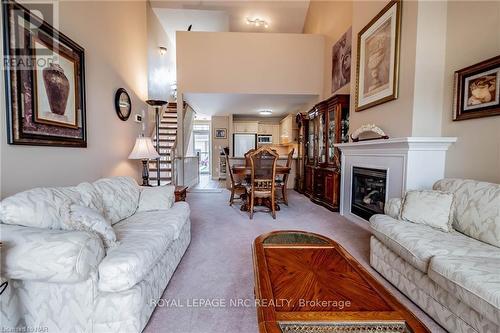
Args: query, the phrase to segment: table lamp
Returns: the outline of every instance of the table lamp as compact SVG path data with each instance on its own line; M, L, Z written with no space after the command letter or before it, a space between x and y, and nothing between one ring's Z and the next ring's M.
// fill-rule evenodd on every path
M152 159L156 159L160 157L153 145L150 137L141 136L137 138L134 147L127 159L142 160L143 168L142 177L143 181L142 186L149 186L149 175L148 164L147 166L148 161Z

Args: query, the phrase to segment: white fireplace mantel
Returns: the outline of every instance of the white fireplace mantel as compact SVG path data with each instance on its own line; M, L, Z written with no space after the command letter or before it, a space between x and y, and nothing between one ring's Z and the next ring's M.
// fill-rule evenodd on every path
M451 144L458 139L454 137L403 137L397 138L374 140L350 143L334 144L342 151L341 186L341 201L340 208L341 214L352 220L364 220L351 213L351 201L352 173L353 167L363 167L383 170L387 170L386 199L402 197L407 190L418 189L430 189L437 180L444 178L446 153Z

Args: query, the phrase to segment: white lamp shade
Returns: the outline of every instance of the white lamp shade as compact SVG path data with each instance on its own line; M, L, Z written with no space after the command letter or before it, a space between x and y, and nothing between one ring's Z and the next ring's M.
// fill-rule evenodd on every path
M152 141L150 137L140 137L137 138L133 149L128 158L131 159L139 159L143 160L148 159L155 159L160 157L158 153L154 147Z

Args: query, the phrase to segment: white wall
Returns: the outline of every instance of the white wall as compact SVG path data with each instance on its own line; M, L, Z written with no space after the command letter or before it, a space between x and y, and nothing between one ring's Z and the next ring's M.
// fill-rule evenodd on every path
M232 135L232 131L230 131L230 116L212 116L211 119L211 164L212 162L211 170L212 178L217 179L219 178L219 158L221 149L225 148L230 146L230 136ZM215 130L219 128L223 128L227 129L227 135L226 139L215 139Z
M359 112L355 112L355 94L357 47L357 37L359 32L387 5L387 1L353 1L352 40L351 86L350 117L350 126L351 132L364 124L373 123L378 125L392 137L398 137L411 136L412 129L413 106L415 71L415 64L417 25L418 2L414 1L403 1L400 65L399 86L399 96L397 100L391 101Z
M82 181L92 181L101 177L115 175L130 175L140 179L139 162L126 160L141 127L131 119L126 122L119 120L114 109L114 94L119 87L126 88L132 99L133 114L146 108L144 101L148 94L148 81L146 2L60 2L60 30L79 44L85 48L88 148L68 148L21 146L8 145L6 141L5 106L3 80L0 88L1 122L0 136L1 196L6 196L22 190L38 186L61 186L75 184Z
M323 62L317 59L323 59L324 47L324 37L317 35L258 33L247 33L177 32L177 76L178 90L183 92L226 93L303 94L321 95L323 87L322 83L323 75Z
M338 40L348 29L352 25L353 15L352 17L353 1L338 1L310 1L306 20L304 26L303 32L307 34L319 34L325 37L324 61L323 82L324 88L322 98L325 99L332 95L331 87L332 85L332 47ZM351 85L347 84L334 93L341 94L349 94ZM355 67L351 67L351 70L355 70ZM356 44L352 44L353 49Z
M446 55L445 93L444 97L442 119L442 136L458 136L458 141L450 149L447 154L446 173L447 177L454 177L469 178L500 183L500 116L466 120L462 121L452 121L453 83L453 75L455 71L493 57L500 55L500 1L484 2L448 2L448 9Z
M171 72L172 63L175 58L175 49L171 44L167 35L156 13L148 1L147 6L147 32L148 54L148 65L151 70L148 73L148 98L153 99L168 100L171 93L171 86L174 80L175 75ZM161 55L159 51L159 47L163 47L167 48L167 54Z
M329 38L325 49L329 49L340 35L339 30L344 28L349 21L342 15L352 13L353 48L352 58L350 131L364 124L374 123L380 126L392 137L415 136L457 136L458 140L447 153L446 176L476 179L500 183L500 116L452 122L453 84L453 76L455 71L500 54L500 1L403 1L399 96L397 100L385 103L360 112L354 112L357 46L357 34L387 3L387 1L377 1L352 1L352 10L340 8L349 6L348 2L330 3L312 0L305 26L305 31L323 34ZM327 53L325 63L331 60L331 55ZM325 83L325 94L328 93L329 83Z

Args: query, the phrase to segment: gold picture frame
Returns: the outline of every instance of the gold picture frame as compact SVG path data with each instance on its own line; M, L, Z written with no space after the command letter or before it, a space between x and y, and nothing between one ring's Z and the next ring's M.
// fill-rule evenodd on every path
M356 112L363 111L372 107L398 98L399 82L399 69L402 5L401 0L392 0L358 33L357 50L356 83L355 108Z

